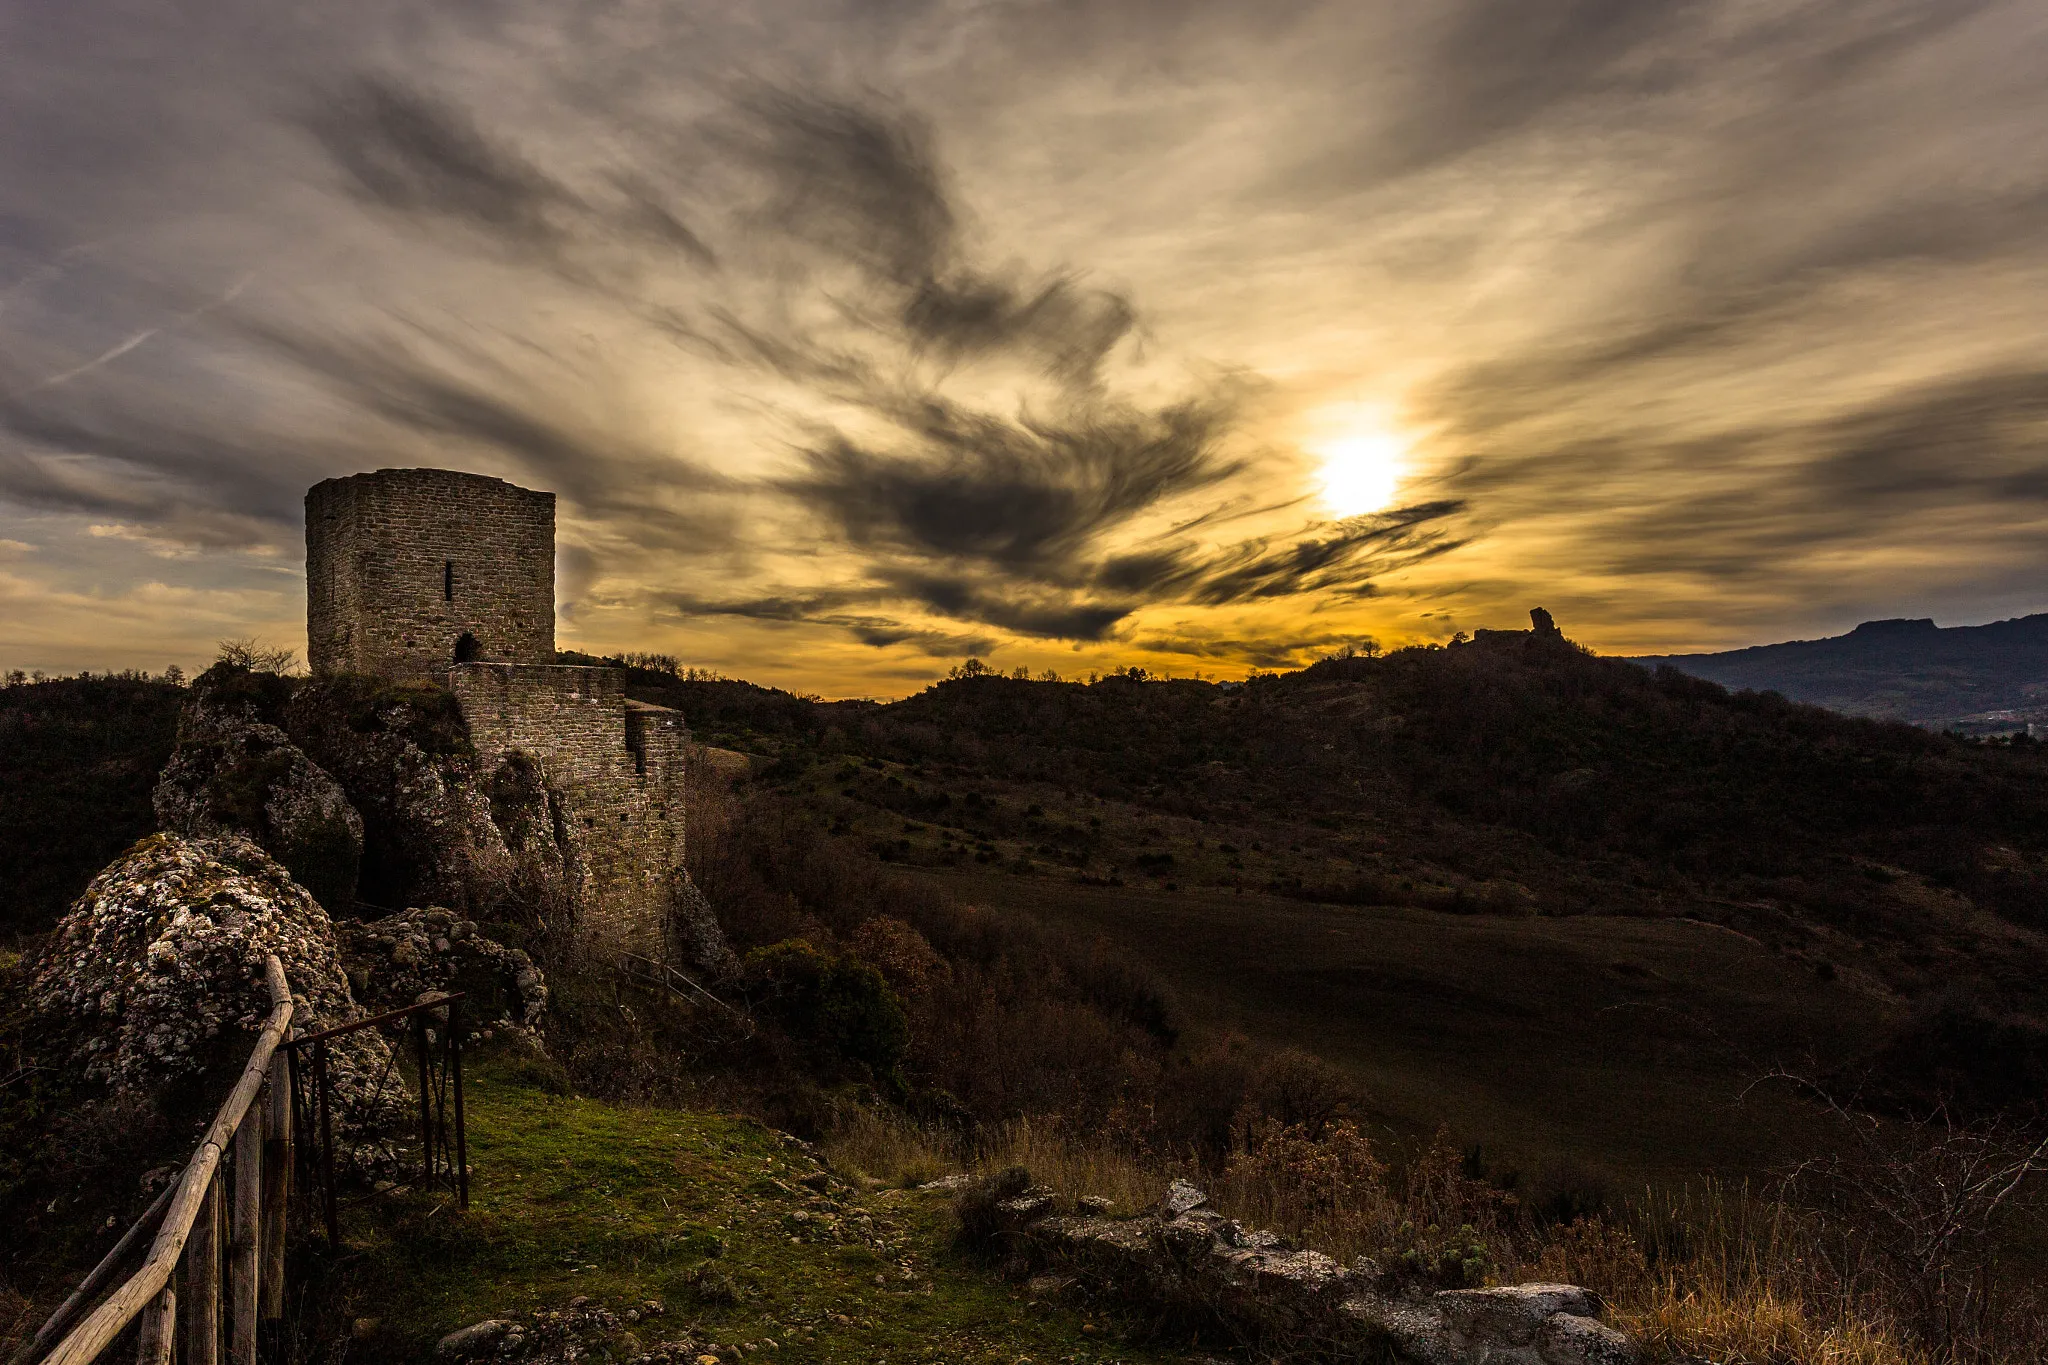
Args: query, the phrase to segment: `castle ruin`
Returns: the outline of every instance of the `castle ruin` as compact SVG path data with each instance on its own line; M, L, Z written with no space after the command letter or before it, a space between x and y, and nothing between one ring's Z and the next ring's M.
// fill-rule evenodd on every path
M554 496L484 476L437 469L389 469L322 481L306 497L309 662L315 675L356 674L442 683L456 696L479 760L486 771L517 754L535 761L566 812L564 835L581 874L575 898L579 934L609 945L655 954L684 852L683 729L680 712L626 699L618 669L554 664Z

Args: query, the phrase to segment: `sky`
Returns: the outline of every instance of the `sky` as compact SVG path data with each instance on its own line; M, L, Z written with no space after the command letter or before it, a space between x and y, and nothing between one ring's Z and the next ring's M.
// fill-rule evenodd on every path
M303 493L318 479L388 466L450 466L559 494L558 641L565 647L670 653L688 665L827 696L902 696L966 657L1071 676L1122 665L1216 677L1525 622L1533 604L1603 653L1672 653L1833 634L1874 616L1974 623L2048 608L2048 6L2036 0L750 0L750 4L425 0L0 0L0 669L194 668L226 637L304 646Z

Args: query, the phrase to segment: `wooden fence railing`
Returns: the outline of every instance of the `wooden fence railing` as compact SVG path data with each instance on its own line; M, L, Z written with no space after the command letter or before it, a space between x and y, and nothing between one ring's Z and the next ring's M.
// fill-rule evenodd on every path
M98 1359L132 1322L140 1321L137 1351L139 1365L169 1365L182 1327L184 1365L221 1365L224 1343L228 1365L256 1365L259 1320L281 1319L293 1116L290 1071L278 1049L289 1028L294 1006L281 964L271 955L265 969L272 1006L242 1074L179 1177L9 1365L86 1365ZM115 1277L153 1228L154 1236L142 1265L80 1321L79 1316ZM182 1301L171 1280L182 1259ZM224 1173L223 1162L232 1149L232 1166Z

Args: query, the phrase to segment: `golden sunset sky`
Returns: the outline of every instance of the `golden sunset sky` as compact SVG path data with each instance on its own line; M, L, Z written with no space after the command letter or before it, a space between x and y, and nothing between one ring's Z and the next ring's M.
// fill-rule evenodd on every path
M0 3L0 669L193 668L226 636L304 645L301 497L319 478L394 465L460 467L560 494L559 637L564 647L672 652L688 664L824 695L902 696L966 656L1072 674L1129 663L1227 678L1370 639L1392 645L1523 623L1535 603L1603 652L1669 653L1837 633L1873 615L1975 622L2048 609L2048 11L2036 0L1526 0L1323 3L552 3Z

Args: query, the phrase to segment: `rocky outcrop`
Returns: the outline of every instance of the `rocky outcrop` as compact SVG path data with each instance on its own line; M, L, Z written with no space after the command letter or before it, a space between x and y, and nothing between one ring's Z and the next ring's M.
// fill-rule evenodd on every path
M303 1033L359 1017L342 966L332 922L319 903L252 840L234 835L198 839L160 832L141 840L100 874L62 920L33 970L27 997L34 1029L68 1055L70 1066L116 1093L152 1095L221 1064L234 1064L271 1008L263 973L268 954L279 957L294 994L294 1027ZM396 1117L405 1096L383 1037L368 1029L334 1040L330 1064L339 1115L345 1127L373 1129Z
M465 1017L480 1028L501 1022L532 1030L541 1025L549 996L544 976L525 951L505 946L479 933L476 923L439 906L405 911L379 920L340 925L351 988L365 1010L375 1013L410 1005L429 992L463 991Z
M575 891L554 833L543 784L512 773L502 786L480 771L452 694L426 684L387 684L369 679L345 677L309 681L298 688L285 710L285 728L300 746L343 785L363 819L365 843L363 899L386 905L442 904L465 914L488 914L509 899L519 899L547 915L550 906L567 904ZM521 831L521 854L511 851L497 819Z
M1061 1215L1052 1191L1030 1185L1028 1172L1014 1169L967 1187L956 1203L963 1239L1006 1260L1013 1275L1049 1268L1095 1294L1107 1295L1261 1352L1345 1360L1381 1359L1388 1352L1415 1365L1634 1365L1640 1355L1628 1337L1600 1321L1595 1296L1576 1286L1537 1284L1436 1292L1403 1287L1366 1257L1346 1266L1267 1231L1250 1230L1210 1208L1200 1189L1176 1180L1156 1209L1135 1218L1116 1218L1085 1212Z
M539 758L517 749L488 764L480 761L455 694L433 684L341 675L301 681L220 663L196 681L181 723L181 744L155 790L158 819L167 830L198 837L240 832L263 846L338 917L395 906L441 906L458 919L515 921L569 932L586 911L592 883L582 847L589 819L574 819L564 789ZM686 873L677 868L662 898L671 948L702 972L725 977L738 967L713 911Z
M153 806L161 829L200 838L231 834L247 835L281 863L321 904L343 911L354 901L363 845L363 821L338 783L264 716L275 699L244 669L218 664L195 681L180 720L178 745L153 790Z
M713 907L685 870L678 869L671 892L669 933L675 948L684 960L715 979L729 978L737 974L741 965L720 926Z

